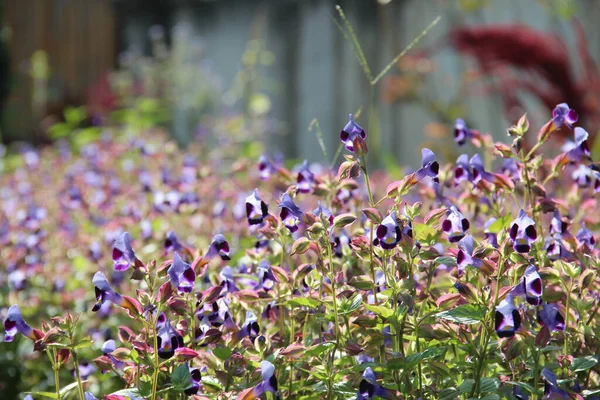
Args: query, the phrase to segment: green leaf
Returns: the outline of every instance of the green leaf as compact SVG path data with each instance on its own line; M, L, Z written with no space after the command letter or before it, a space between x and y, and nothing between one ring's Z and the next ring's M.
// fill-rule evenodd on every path
M171 381L175 389L179 391L182 391L186 389L190 386L190 381L191 375L187 364L179 364L173 372L171 376Z
M456 266L456 260L454 257L446 256L436 257L435 262L438 266L439 265L443 264L451 267L452 266Z
M311 308L317 308L321 303L318 299L302 297L297 297L299 298L293 298L286 301L285 304L290 305L294 307L299 307L303 306Z
M440 391L440 400L455 400L460 394L460 392L455 388L447 388Z
M475 383L473 379L467 379L459 386L458 391L461 393L468 393L472 391L474 383Z
M89 337L85 337L87 338L82 339L78 344L74 346L74 350L77 350L85 348L91 347L94 342Z
M487 378L483 377L485 378L481 378L480 387L480 391L483 392L492 393L496 392L499 388L500 386L500 382L498 379L494 378Z
M587 356L583 357L575 358L569 369L574 372L583 371L590 369L595 366L598 362L598 360L593 356Z
M212 386L213 387L217 389L222 391L223 387L220 381L215 377L208 375L203 375L202 377L202 381L204 385Z
M513 218L510 214L505 214L502 218L498 219L490 225L488 229L490 233L494 233L495 234L508 227Z
M60 394L61 398L65 396L69 391L78 386L78 382L76 381L72 383L62 388L61 387ZM81 382L83 383L87 382L87 380L85 380Z
M439 357L443 355L446 351L446 346L437 346L426 349L425 351L408 355L406 358L401 358L391 359L386 365L387 368L392 369L404 369L402 370L407 371L417 366L421 362L425 360Z
M476 305L462 305L464 306L459 306L450 310L439 313L435 315L438 318L444 319L453 322L461 324L475 324L481 322L485 316L486 310L484 307Z
M339 312L340 315L344 315L349 314L355 311L359 308L362 303L362 296L359 294L357 294L352 298L343 302L340 307Z
M488 394L485 396L480 398L480 400L500 400L500 396L496 394Z
M391 316L393 315L394 311L393 309L387 307L381 306L377 306L365 304L365 308L370 311L385 319L387 319Z
M416 233L416 240L423 242L428 243L436 239L440 231L430 226L423 224L415 224L413 229Z
M40 396L50 398L57 399L57 397L56 393L48 392L32 392L28 393L30 394L35 398L36 396Z
M137 388L125 388L127 389L122 389L118 391L111 393L111 395L123 396L132 397L130 396L136 397L140 396L140 393Z
M218 358L222 360L226 360L227 359L231 356L232 352L232 350L226 347L217 347L212 350L213 354Z
M313 346L306 350L306 354L310 356L319 356L324 353L328 351L335 346L335 343L331 342L323 342Z

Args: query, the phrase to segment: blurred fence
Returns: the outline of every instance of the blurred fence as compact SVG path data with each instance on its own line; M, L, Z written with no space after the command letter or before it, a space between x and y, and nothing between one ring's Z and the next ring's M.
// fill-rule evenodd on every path
M456 0L450 1L394 0L390 2L371 0L169 0L156 1L120 0L21 0L7 3L5 19L13 26L12 57L15 68L23 70L22 63L37 49L46 49L49 53L53 92L59 102L68 103L81 99L86 86L103 70L112 66L117 52L133 46L148 52L148 29L156 23L171 27L186 22L202 41L205 57L213 63L226 88L231 87L243 66L242 57L250 40L260 40L276 57L274 64L265 69L260 89L271 97L272 134L269 143L270 149L282 149L289 155L316 160L323 159L314 134L307 130L313 118L318 119L330 157L337 150L339 129L346 123L348 113L372 105L370 146L374 153L391 155L398 161L415 165L420 157L418 150L424 139L424 131L430 122L441 119L441 114L417 101L394 104L381 102L382 88L379 84L372 93L350 45L336 24L335 4L341 5L353 26L373 71L379 71L435 18L441 14L442 20L418 46L438 48L431 60L434 71L424 83L424 96L430 103L448 102L460 95L460 83L472 64L443 44L450 29L458 26L497 23L520 23L559 35L572 45L574 36L568 21L548 8L548 4L566 5L575 10L587 33L592 56L599 56L600 34L596 22L600 16L600 2L593 0L548 1L538 0ZM511 121L505 121L499 97L492 95L465 98L466 116L473 125L501 138ZM536 101L525 97L530 114L544 115ZM26 89L20 87L11 104L26 102ZM367 117L364 113L359 122L367 126ZM481 4L485 7L474 7L467 13L464 8Z
M9 37L9 55L11 62L11 92L4 115L4 132L12 136L7 139L24 139L39 140L35 135L39 130L39 121L47 115L59 114L66 105L77 105L85 103L87 87L104 72L114 67L116 51L116 19L111 3L103 0L10 0L5 2L3 20L10 30ZM44 58L47 54L47 71L44 71Z

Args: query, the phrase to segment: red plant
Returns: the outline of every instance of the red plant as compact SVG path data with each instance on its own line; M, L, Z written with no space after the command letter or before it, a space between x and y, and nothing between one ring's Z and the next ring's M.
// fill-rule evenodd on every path
M496 77L496 82L489 89L502 95L506 114L513 120L516 112L522 113L523 108L517 95L518 91L524 91L536 96L550 112L558 103L566 102L579 113L580 117L593 133L600 125L600 115L597 110L600 93L600 74L589 52L586 38L580 23L574 20L573 25L576 35L576 49L581 62L582 73L578 73L569 55L569 48L563 39L553 34L540 31L520 24L506 25L471 26L455 28L450 34L449 44L460 53L473 57L479 65L483 75ZM564 130L563 136L572 134Z

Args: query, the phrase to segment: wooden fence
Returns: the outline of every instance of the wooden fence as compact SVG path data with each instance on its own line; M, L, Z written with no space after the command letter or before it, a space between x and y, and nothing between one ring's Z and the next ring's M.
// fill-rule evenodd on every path
M335 5L340 4L354 27L372 71L379 71L438 15L443 19L419 45L429 47L443 42L450 29L457 26L496 23L520 23L560 35L573 45L574 35L568 21L547 8L547 4L569 4L575 6L577 17L582 21L594 58L600 55L600 32L597 28L600 2L595 0L550 1L532 0L496 0L482 1L448 0L393 0L383 6L384 0L170 0L156 1L121 0L110 3L104 0L8 0L5 19L14 27L11 46L14 69L18 70L34 50L41 48L49 52L58 102L79 101L86 86L102 71L114 65L116 53L134 44L143 49L148 49L147 33L150 26L159 23L170 27L183 22L189 23L195 35L201 38L205 48L205 57L213 61L226 89L230 87L242 67L241 58L250 38L259 38L276 56L275 64L264 70L267 84L263 89L273 98L271 115L276 122L273 135L268 142L271 149L281 149L290 155L315 161L323 159L314 134L307 130L314 117L319 120L330 156L338 146L338 135L350 112L373 103L371 148L380 156L386 153L403 164L417 165L428 124L440 119L431 109L415 103L391 104L381 102L381 86L370 89L350 45L336 25ZM457 96L459 82L473 64L443 46L432 58L434 70L425 83L425 95L429 100L445 102ZM505 121L499 97L490 95L466 99L465 115L474 126L504 138L506 127L515 121ZM538 104L530 99L525 99L533 114L543 114ZM466 13L460 6L486 3L485 7ZM13 96L13 103L27 101L22 91ZM360 122L368 125L364 114Z

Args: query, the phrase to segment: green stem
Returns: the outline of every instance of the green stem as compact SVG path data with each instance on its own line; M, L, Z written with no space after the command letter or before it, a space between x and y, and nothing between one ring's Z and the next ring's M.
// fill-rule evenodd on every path
M60 390L59 367L57 364L56 359L56 351L54 350L50 350L46 352L49 359L51 363L54 374L55 388L56 396L57 400L61 400ZM76 363L76 369L78 369L78 365Z
M73 350L71 350L72 355L73 357L73 361L75 365L76 378L78 385L80 400L84 400L85 397L83 385L79 368L79 364L78 359L77 352Z
M153 337L154 361L154 367L152 379L152 387L151 400L156 400L157 393L158 379L159 372L160 366L160 362L158 354L158 334L156 326L158 317L160 314L160 303L156 310L155 319L154 317L152 321Z

